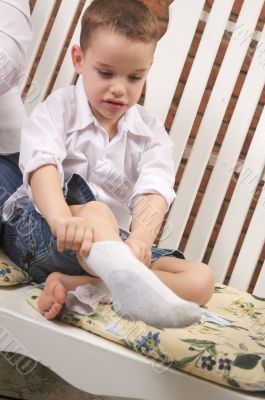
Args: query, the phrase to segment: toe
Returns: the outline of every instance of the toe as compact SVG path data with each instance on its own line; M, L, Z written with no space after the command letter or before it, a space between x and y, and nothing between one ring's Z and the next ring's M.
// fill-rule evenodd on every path
M63 305L66 299L66 292L64 286L59 282L56 286L54 290L54 295L55 301L59 303L61 305Z

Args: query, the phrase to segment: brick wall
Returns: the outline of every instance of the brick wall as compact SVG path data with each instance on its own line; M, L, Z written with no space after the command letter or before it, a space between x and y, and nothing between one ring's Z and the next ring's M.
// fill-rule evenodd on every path
M217 156L221 146L230 120L233 114L234 109L252 59L253 53L256 47L256 41L252 40L246 57L242 66L241 72L236 84L225 114L223 121L214 146L211 160L205 172L197 195L179 248L183 251L188 238L195 218L202 200L205 190L213 169L214 159ZM199 110L190 134L187 150L184 154L188 154L194 142L208 101L217 76L231 36L231 32L227 31L225 32L208 81L205 93L200 105ZM205 27L205 21L201 20L198 25L195 37L194 38L177 87L174 99L166 120L166 129L170 130L182 94ZM212 250L221 226L238 177L238 172L235 172L228 189L223 203L204 258L205 263L209 260ZM159 18L161 29L161 35L166 31L168 19L168 8L173 0L143 0ZM259 119L265 102L265 90L264 89L261 97L240 155L240 160L244 160L246 154ZM247 217L229 270L228 277L229 277L236 260L238 252L243 242L248 225L258 200L261 189L265 181L261 181L256 191ZM235 0L233 8L230 17L230 21L236 22L244 0ZM182 160L177 174L175 187L177 188L185 167L187 160L186 155ZM257 32L261 32L265 21L265 3L256 28ZM214 0L205 0L204 12L209 13L213 4ZM260 257L256 270L259 271L264 260L265 254L265 248ZM75 21L77 21L84 4L84 0L80 0L80 7L77 13ZM48 36L53 21L51 20L50 26L45 35L44 42ZM54 10L55 15L61 0L57 0L56 6ZM30 0L32 10L36 0ZM42 49L41 48L37 57L41 56ZM71 30L69 37L73 34ZM65 51L67 47L66 42Z

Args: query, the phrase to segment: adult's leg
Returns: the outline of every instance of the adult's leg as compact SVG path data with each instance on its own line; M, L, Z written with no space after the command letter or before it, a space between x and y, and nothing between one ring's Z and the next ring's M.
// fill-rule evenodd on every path
M22 174L18 166L19 153L15 153L8 155L0 155L0 243L2 243L2 212L4 203L16 190L22 183Z

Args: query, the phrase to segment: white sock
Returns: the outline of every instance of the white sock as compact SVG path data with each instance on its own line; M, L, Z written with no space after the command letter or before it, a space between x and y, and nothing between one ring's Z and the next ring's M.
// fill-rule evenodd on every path
M199 321L201 313L200 308L197 304L184 300L179 297L160 281L158 277L134 256L131 250L125 243L110 241L102 241L93 244L88 256L84 259L86 263L104 282L110 291L113 301L115 311L124 318L141 320L150 325L161 328L170 327L182 327Z

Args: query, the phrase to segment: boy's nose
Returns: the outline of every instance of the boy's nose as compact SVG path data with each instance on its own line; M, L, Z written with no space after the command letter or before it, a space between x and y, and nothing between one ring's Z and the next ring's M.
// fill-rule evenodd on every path
M116 82L111 85L110 90L111 94L117 97L120 97L124 95L126 90L125 91L125 87L123 83L121 82Z

